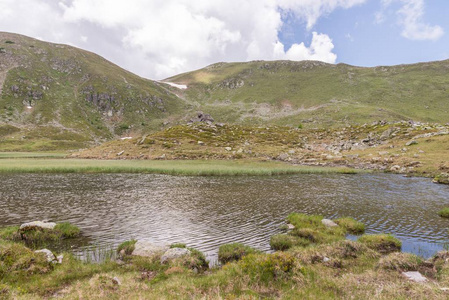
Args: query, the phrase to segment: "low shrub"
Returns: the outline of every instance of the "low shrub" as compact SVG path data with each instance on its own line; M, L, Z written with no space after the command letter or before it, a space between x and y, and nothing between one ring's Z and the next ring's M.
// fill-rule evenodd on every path
M244 256L249 254L258 252L257 250L249 246L239 243L233 243L229 244L226 244L219 247L218 255L218 259L220 263L225 264L232 261L236 261L241 259Z
M357 240L364 244L368 247L380 253L386 254L392 252L401 251L402 242L390 234L377 234L373 235L364 235Z
M197 250L193 248L188 248L186 249L190 250L190 255L187 255L177 258L174 259L169 262L170 267L176 266L180 266L191 270L195 270L200 272L208 269L209 265L204 254L198 250Z
M303 238L285 234L279 234L277 235L273 235L270 239L270 245L273 250L278 250L283 251L296 246L300 246L305 247L309 245L310 245L310 241Z
M345 217L334 220L335 223L344 228L348 232L352 234L363 234L365 231L365 226L363 223L359 222L352 218L348 217Z

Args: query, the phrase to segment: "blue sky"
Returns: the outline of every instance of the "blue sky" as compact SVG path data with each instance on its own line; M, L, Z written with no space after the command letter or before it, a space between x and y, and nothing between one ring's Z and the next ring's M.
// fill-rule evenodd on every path
M365 3L348 9L337 9L327 15L320 18L311 30L307 30L305 21L290 14L284 20L284 24L279 33L279 40L287 47L294 43L310 40L311 31L326 33L332 40L335 47L333 52L337 54L337 61L354 65L363 66L393 65L398 64L449 59L449 0L431 0L425 1L424 12L422 21L427 24L440 26L444 30L444 34L436 40L412 40L401 35L403 29L398 20L397 12L403 4L399 1L391 4L388 8L384 9L384 22L376 22L376 13L382 11L383 7L380 0L370 0Z
M318 60L330 63L342 62L360 66L388 65L447 59L449 55L449 0L213 0L50 0L0 0L0 30L22 34L47 41L71 45L94 52L124 68L147 78L160 79L196 69L218 62L238 62L256 60Z

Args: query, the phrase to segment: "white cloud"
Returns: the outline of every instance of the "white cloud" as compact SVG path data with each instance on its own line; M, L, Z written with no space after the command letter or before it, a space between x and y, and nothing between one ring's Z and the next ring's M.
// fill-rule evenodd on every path
M130 1L116 0L0 0L0 29L35 36L39 36L50 41L73 44L95 52L134 72L146 77L155 78L162 78L201 67L219 61L244 61L258 59L289 59L293 60L314 59L332 63L336 62L336 55L333 51L334 46L330 37L325 34L313 33L309 47L302 41L294 44L287 50L279 40L278 33L282 26L282 12L288 12L302 20L309 31L321 16L328 14L338 8L348 8L366 2L366 0L213 0L134 0Z
M412 40L437 40L444 35L444 31L441 26L428 24L423 21L423 17L425 9L424 0L381 0L383 10L375 14L376 23L381 24L385 19L384 10L395 2L400 2L402 5L397 12L399 24L402 26L402 31L401 35L406 38Z

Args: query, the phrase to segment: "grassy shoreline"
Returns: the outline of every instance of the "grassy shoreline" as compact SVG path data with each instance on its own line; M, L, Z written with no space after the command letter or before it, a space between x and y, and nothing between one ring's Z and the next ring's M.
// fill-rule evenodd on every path
M296 242L273 253L264 253L243 244L229 244L221 246L223 264L209 270L201 252L187 247L189 254L166 260L161 260L164 250L145 257L133 253L136 241L124 242L117 250L120 260L108 259L100 263L83 262L69 253L65 253L61 264L48 262L43 254L39 254L19 243L0 238L0 298L23 299L47 299L55 297L59 299L350 299L447 299L448 293L445 287L449 285L449 252L443 250L428 260L412 254L401 252L401 242L392 236L384 234L363 235L356 241L345 240L345 234L363 224L351 218L345 218L342 226L326 226L322 216L291 213L287 219L293 229L285 234L276 235L293 238ZM420 283L409 280L403 273L409 271L419 272L426 277L426 281ZM172 244L170 248L185 248L186 244Z
M325 167L297 166L281 162L242 160L234 160L230 161L220 160L113 160L79 159L69 158L65 159L57 158L2 158L0 166L0 174L3 173L146 173L176 175L201 176L260 176L302 174L353 174L362 172L364 171L343 167Z

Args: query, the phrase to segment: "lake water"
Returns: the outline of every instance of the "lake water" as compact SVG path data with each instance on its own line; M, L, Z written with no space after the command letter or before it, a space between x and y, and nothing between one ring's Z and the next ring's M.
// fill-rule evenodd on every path
M132 239L145 239L157 242L183 242L202 251L213 261L221 244L233 242L241 242L263 250L269 250L269 236L280 232L279 228L290 212L301 212L311 214L320 214L328 218L350 216L366 224L368 233L391 233L403 241L403 250L427 257L444 248L448 240L449 220L440 218L437 213L443 206L449 206L449 186L433 184L429 179L404 177L390 174L326 175L319 174L269 177L188 177L146 174L0 174L0 226L15 225L34 220L47 219L60 222L68 221L82 228L83 238L76 241L72 251L80 253L89 246L104 248L116 247L121 242Z

